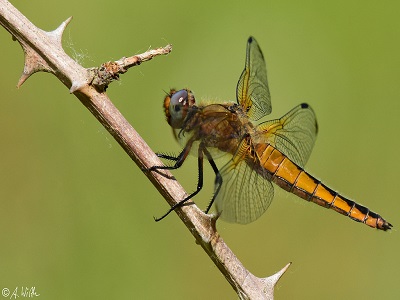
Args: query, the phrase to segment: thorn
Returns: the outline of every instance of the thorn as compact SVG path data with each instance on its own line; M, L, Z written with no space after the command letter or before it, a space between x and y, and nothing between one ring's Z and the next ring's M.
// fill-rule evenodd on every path
M33 74L40 71L52 73L55 74L54 70L50 66L32 47L23 41L19 40L19 42L23 49L25 55L24 62L24 68L23 73L20 78L17 84L17 88L20 88L23 83ZM59 49L63 50L62 45L62 35L66 27L72 19L70 16L66 21L62 22L60 26L56 29L52 31L48 32L38 29L50 40L49 42L57 43ZM15 37L12 38L15 39Z
M216 232L216 223L219 218L220 217L222 212L216 212L218 213L209 215L211 222L212 227Z
M17 84L17 88L19 89L24 82L29 78L31 74L25 74L24 71L21 75L21 76Z
M53 41L57 42L58 46L62 49L62 36L65 30L65 29L72 19L72 16L65 21L60 24L59 27L54 30L49 32L45 32L45 33L49 38L53 39Z
M210 221L210 223L213 233L216 233L217 232L217 228L216 225L217 221L219 218L221 214L220 212L216 214L207 215L205 216L209 217Z
M71 94L82 89L82 88L86 86L86 83L83 82L83 83L79 81L73 81L71 87L69 91Z
M291 262L290 262L279 271L273 275L265 278L260 278L263 283L264 283L265 287L265 288L272 289L273 289L279 280L287 270L290 266L293 263Z
M31 48L25 44L24 43L20 43L24 51L25 56L24 69L22 74L17 84L17 88L21 88L19 87L33 74L37 72L42 71L52 73L54 73L53 69L49 66L45 60L40 56Z

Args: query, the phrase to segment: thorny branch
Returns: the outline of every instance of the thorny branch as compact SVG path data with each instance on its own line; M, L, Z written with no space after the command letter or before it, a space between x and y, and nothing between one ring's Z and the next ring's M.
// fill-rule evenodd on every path
M129 67L134 66L151 59L155 56L169 53L172 49L170 45L127 58L123 58L115 62L108 62L97 68L85 69L66 54L62 48L61 41L63 32L71 18L62 23L57 29L51 32L46 32L36 27L14 7L7 0L0 0L0 23L21 45L25 54L25 61L24 70L17 86L19 87L33 74L40 71L49 72L55 75L89 110L110 133L138 166L143 170L147 170L152 166L161 164L158 158L112 103L103 90L114 80L119 78L119 74L125 73ZM241 299L273 299L274 286L290 264L286 265L282 270L267 278L258 278L248 271L224 242L216 229L216 217L206 215L194 205L180 207L176 212L192 234L223 274ZM166 176L153 172L145 172L150 180L171 206L183 198L186 194L182 187L177 181L168 179L172 177L168 171L164 171Z

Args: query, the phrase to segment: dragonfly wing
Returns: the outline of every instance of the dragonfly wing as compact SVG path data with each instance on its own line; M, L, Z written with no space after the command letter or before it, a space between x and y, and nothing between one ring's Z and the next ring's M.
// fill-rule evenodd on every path
M245 67L241 75L237 85L237 92L236 90L238 104L242 106L243 109L252 120L257 120L266 115L270 114L272 109L271 105L271 101L267 78L266 64L261 50L256 40L252 36L248 40L246 54L246 60Z
M245 224L252 222L259 218L268 208L273 198L274 192L272 184L267 178L268 175L256 164L252 158L246 156L247 142L243 140L237 152L229 162L225 164L220 171L222 178L222 184L221 189L216 197L215 202L217 212L221 214L221 218L229 222Z
M293 109L288 113L279 119L265 122L258 125L254 137L254 142L259 143L269 143L280 151L300 167L304 167L310 155L315 142L318 129L315 113L308 104L303 103Z

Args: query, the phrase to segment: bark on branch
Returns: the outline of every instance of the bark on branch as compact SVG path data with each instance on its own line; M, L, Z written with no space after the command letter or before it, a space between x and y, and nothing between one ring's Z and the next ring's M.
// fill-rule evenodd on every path
M43 31L35 26L6 0L0 0L0 23L21 45L25 54L25 63L23 73L17 85L19 87L33 74L40 71L49 72L55 75L88 109L110 133L138 166L142 170L146 170L153 166L162 164L154 153L145 142L112 103L104 92L106 87L121 74L125 73L129 67L135 66L156 56L170 53L172 49L171 45L126 58L122 58L118 61L105 63L98 68L85 69L64 52L61 42L63 31L72 18L65 20L56 30L49 32ZM223 274L241 299L273 299L274 286L290 264L286 265L282 270L267 278L258 278L248 271L224 242L216 229L216 216L206 215L194 205L178 208L176 212L192 234ZM186 194L181 185L175 180L171 180L172 176L168 171L164 171L165 177L158 173L144 171L146 175L171 206L184 198Z

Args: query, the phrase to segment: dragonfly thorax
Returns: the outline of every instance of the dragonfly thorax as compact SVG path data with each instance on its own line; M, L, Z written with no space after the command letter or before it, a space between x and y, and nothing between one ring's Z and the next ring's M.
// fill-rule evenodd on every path
M199 141L204 147L211 148L215 148L223 152L227 152L233 154L235 153L239 143L245 136L251 135L254 130L254 128L252 124L242 111L240 106L234 105L231 103L225 103L221 104L211 104L203 106L202 105L196 106L190 109L180 133L179 136L185 136L187 141L189 139L193 141Z

